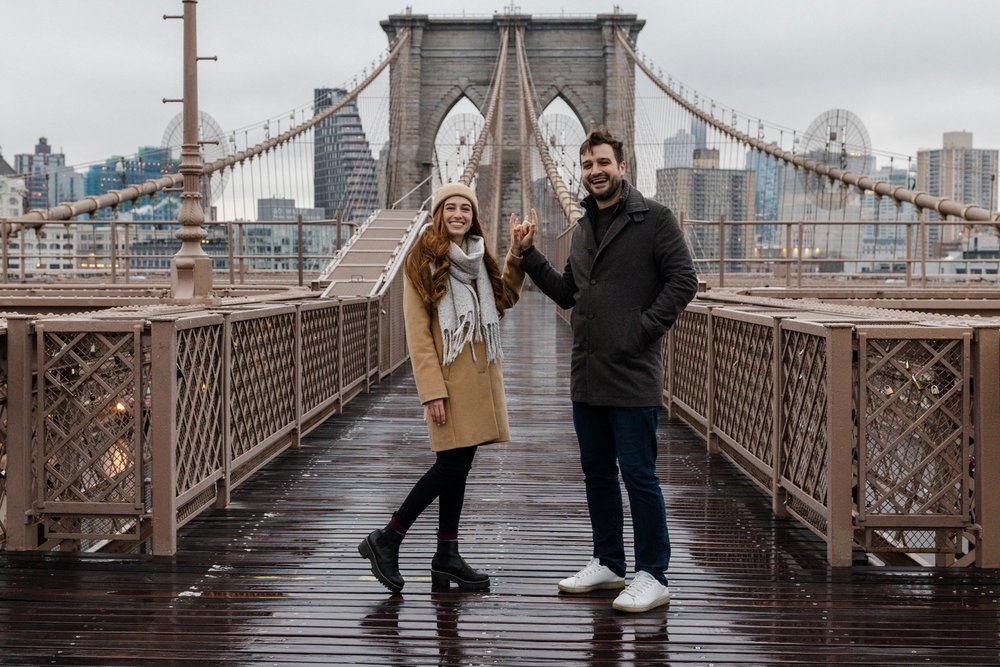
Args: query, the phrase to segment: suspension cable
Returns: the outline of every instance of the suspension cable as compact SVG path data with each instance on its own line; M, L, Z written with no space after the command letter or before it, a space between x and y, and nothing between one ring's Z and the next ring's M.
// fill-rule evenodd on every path
M890 183L859 175L843 169L834 168L813 159L797 155L730 127L700 110L662 82L636 54L623 31L618 28L616 36L630 58L664 93L690 113L721 132L749 147L773 156L795 167L801 167L810 172L833 179L882 196L890 196L897 201L914 205L917 209L930 209L939 213L942 217L950 215L970 221L1000 222L1000 211L994 213L979 206L963 204L950 199L928 195L926 192L909 190L901 187L895 187Z
M151 195L162 190L174 188L182 184L184 178L178 173L155 179L70 203L63 203L48 209L35 209L24 215L10 219L17 229L19 224L69 220L80 215L119 205L123 202L136 200L146 195ZM213 172L257 156L287 142L312 128L341 109L352 101L377 78L394 59L411 36L411 28L405 28L400 34L393 47L379 66L372 71L357 87L321 113L276 137L239 152L204 165L202 172L204 176L210 176Z
M508 44L508 38L509 28L505 27L501 37L501 45L492 82L492 88L484 125L474 145L468 162L463 174L459 180L466 185L470 185L476 173L490 133L496 120L496 111L500 99L502 99L503 81L505 75Z
M522 36L523 29L519 28L515 34L520 85L525 92L525 110L538 151L550 183L564 213L567 227L572 225L582 216L583 212L579 205L574 199L562 179L549 152L548 148L539 126L535 104L537 96L530 81Z

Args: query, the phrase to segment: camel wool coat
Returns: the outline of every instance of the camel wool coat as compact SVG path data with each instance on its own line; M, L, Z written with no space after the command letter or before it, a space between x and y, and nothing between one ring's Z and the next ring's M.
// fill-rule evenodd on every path
M404 273L404 310L405 332L412 367L421 405L443 397L446 415L444 426L428 423L431 449L436 452L510 439L501 361L487 365L485 343L477 340L466 344L455 361L446 367L442 365L443 344L436 306L429 308L420 297L416 289ZM520 257L509 253L503 268L504 297L502 305L506 310L518 301L525 275L520 266Z

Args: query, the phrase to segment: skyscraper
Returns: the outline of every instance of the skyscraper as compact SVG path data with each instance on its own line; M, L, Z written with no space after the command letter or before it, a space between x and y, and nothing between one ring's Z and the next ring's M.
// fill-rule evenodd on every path
M664 203L687 220L717 221L724 216L726 220L745 221L754 220L755 172L741 169L719 169L719 149L696 149L692 156L692 168L681 167L657 170L656 200ZM696 258L719 257L719 225L695 225L686 231ZM725 253L727 258L749 257L754 235L752 226L738 225L726 229Z
M304 270L320 271L333 256L337 250L336 229L333 225L318 226L310 223L323 220L325 211L320 208L309 208L297 207L294 198L263 198L257 200L257 220L263 222L296 222L301 215L304 224L302 230L302 253L305 258ZM244 253L256 257L250 261L250 265L256 268L275 270L293 270L297 268L298 238L299 229L295 225L261 224L246 226L244 234Z
M315 207L323 209L327 218L332 220L339 212L345 221L363 222L379 205L376 163L364 131L356 102L352 101L337 112L317 125L315 130L314 175ZM347 94L345 89L320 88L314 90L314 109L317 114L330 107Z
M25 190L25 184L23 179L16 176L16 171L5 161L0 148L0 217L16 217L23 213Z
M663 167L667 169L682 168L691 168L693 160L693 154L695 146L695 139L693 135L682 129L672 136L663 140L664 156L664 162Z
M14 170L24 178L27 189L28 209L43 209L55 206L60 202L75 201L83 198L83 178L71 168L66 166L65 155L61 153L53 153L46 137L40 137L33 154L16 154Z
M776 226L762 223L777 221L782 188L785 163L760 151L751 150L747 152L745 163L747 170L755 172L754 203L754 218L759 224L755 225L756 243L762 246L771 246L781 240Z
M973 149L973 133L964 132L946 132L943 136L943 147L939 149L922 149L917 152L917 176L916 189L937 197L942 197L966 204L973 204L984 208L995 209L997 205L997 192L996 177L998 166L998 149ZM940 253L940 244L957 241L961 233L961 226L947 226L931 225L928 229L928 252L933 256ZM924 211L925 220L939 220L939 216L934 211Z
M707 127L704 121L698 118L692 118L689 132L683 129L678 130L673 136L663 140L664 156L664 168L690 168L693 164L693 157L695 150L707 149Z
M116 156L89 167L84 176L84 197L98 196L112 190L122 189L128 186L140 184L148 180L156 180L179 169L179 161L171 157L169 149L153 146L141 146L136 154L130 157ZM179 196L175 193L159 193L154 199L146 196L131 204L123 205L121 213L132 211L132 220L175 220L179 209ZM93 215L91 219L108 220L114 215L108 208Z

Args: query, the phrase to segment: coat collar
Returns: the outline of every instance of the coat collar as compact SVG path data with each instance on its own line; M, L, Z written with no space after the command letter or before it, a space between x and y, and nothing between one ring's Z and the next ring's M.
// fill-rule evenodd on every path
M644 196L630 184L627 180L623 179L623 189L620 200L617 204L619 211L596 251L595 259L602 251L622 230L630 222L641 223L644 219L649 207ZM581 203L591 222L595 220L598 210L596 199L592 195L588 195ZM588 224L588 233L593 234L592 230Z

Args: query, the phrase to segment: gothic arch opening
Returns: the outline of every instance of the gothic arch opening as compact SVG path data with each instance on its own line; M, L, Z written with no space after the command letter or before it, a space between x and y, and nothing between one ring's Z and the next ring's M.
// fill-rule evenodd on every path
M432 183L434 190L443 183L458 181L462 175L470 159L473 147L485 124L485 118L469 98L463 95L456 102L444 117L435 135L434 146L435 151ZM488 163L488 149L479 164Z
M586 131L577 114L564 97L557 95L545 108L539 118L539 125L551 156L555 163L563 180L570 192L579 197L585 196L580 179L579 154L579 147L586 137ZM533 175L538 174L545 175L537 154L533 168Z

